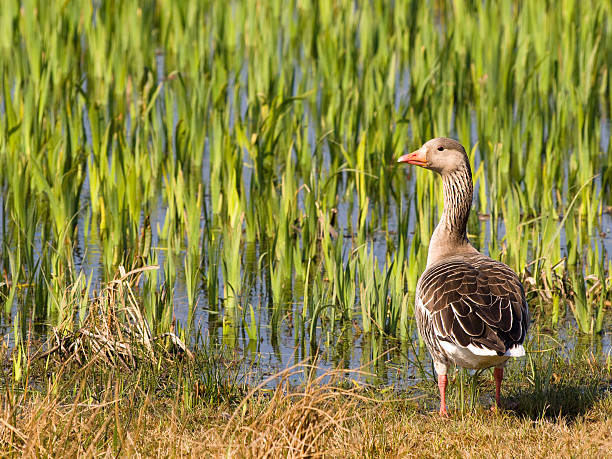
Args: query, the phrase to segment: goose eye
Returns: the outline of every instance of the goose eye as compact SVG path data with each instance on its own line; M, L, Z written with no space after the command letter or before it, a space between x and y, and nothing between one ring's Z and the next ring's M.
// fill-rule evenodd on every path
M444 149L445 148L441 146L436 149L439 151L443 151Z

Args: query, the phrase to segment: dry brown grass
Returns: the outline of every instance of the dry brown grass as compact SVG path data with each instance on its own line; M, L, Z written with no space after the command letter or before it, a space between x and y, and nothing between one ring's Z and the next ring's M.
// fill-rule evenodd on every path
M234 412L223 432L222 441L231 455L255 457L316 457L325 453L325 444L333 437L350 435L350 427L361 424L357 407L361 403L367 402L371 399L358 393L355 389L342 389L333 383L340 374L333 372L328 372L315 378L310 378L307 383L297 390L292 390L289 381L294 372L302 372L299 366L281 373L279 383L269 398L264 393L254 390L247 396ZM341 453L347 445L341 443L335 446L335 453ZM257 392L261 394L254 400L250 400ZM315 370L307 367L306 371Z
M140 398L135 388L132 397L122 395L119 387L108 380L99 401L84 397L87 378L83 378L69 402L69 395L59 396L61 387L51 385L44 391L47 395L3 393L0 417L0 448L6 455L32 457L48 456L59 457L125 456L144 457L440 457L609 457L612 450L612 396L607 391L580 415L571 419L565 417L532 419L509 412L491 414L483 408L449 420L440 419L436 414L423 409L411 394L382 395L369 390L344 389L333 383L334 374L321 376L297 388L289 387L290 370L279 376L280 382L272 392L255 387L239 404L202 405L189 409L178 393L176 398L145 396Z
M53 327L52 336L46 350L35 355L33 359L45 358L56 353L61 360L74 358L82 366L93 357L107 366L119 365L128 372L144 359L155 362L166 357L169 352L173 358L177 353L187 358L193 358L192 353L177 335L169 331L155 336L135 292L143 272L158 269L158 266L146 266L127 271L121 265L114 279L110 281L89 301L86 318L78 329L73 331L73 319L66 320L58 327Z

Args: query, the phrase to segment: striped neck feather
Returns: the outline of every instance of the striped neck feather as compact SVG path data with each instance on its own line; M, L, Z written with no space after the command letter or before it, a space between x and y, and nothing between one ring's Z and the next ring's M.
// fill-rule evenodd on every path
M450 254L476 251L469 243L467 236L467 223L471 207L473 195L473 186L469 163L461 168L442 175L443 185L444 209L440 221L435 229L430 242L428 257L428 266Z

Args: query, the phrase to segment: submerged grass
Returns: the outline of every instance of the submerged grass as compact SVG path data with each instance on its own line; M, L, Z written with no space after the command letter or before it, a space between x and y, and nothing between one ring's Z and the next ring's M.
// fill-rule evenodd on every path
M240 2L144 2L52 3L10 0L0 13L1 110L0 157L2 209L0 297L8 317L16 312L56 325L76 311L58 311L58 294L98 268L95 284L111 278L118 267L160 263L160 277L143 285L148 317L168 327L178 289L187 293L183 326L191 332L200 305L214 312L227 343L233 343L250 304L261 305L275 335L287 315L306 313L300 320L311 325L323 319L334 329L356 317L365 331L407 338L413 317L408 296L425 264L427 243L441 207L440 183L422 171L405 172L394 166L394 158L432 136L454 135L470 149L477 189L469 232L483 250L511 265L562 306L567 303L582 333L599 333L610 297L607 252L596 240L609 194L610 100L611 12L609 3L567 1L563 9L539 2L366 2ZM329 280L329 303L302 307L314 284L304 280L307 267ZM387 248L371 243L380 234ZM248 261L246 247L256 247ZM166 295L156 295L163 282Z

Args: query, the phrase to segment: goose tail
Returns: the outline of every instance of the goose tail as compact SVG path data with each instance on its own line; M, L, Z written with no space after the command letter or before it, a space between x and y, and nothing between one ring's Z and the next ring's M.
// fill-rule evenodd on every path
M504 356L515 357L520 357L525 356L525 350L522 344L515 344L505 352Z

